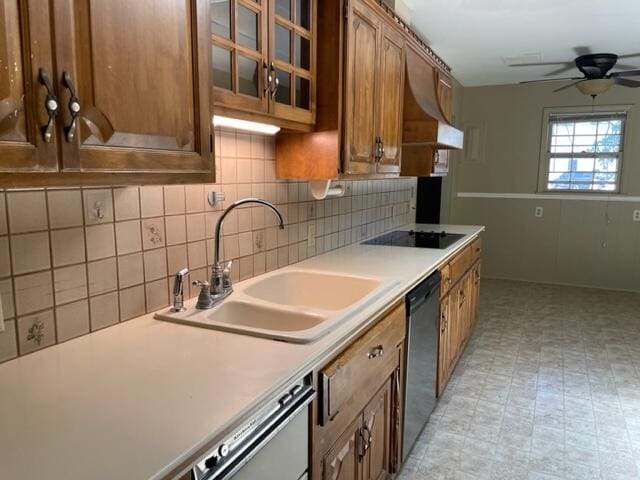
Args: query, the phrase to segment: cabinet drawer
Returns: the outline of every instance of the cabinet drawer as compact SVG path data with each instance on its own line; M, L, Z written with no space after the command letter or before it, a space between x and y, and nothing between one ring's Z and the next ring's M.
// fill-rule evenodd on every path
M472 263L476 263L474 262L481 257L482 253L482 239L478 237L472 242L471 247Z
M441 278L441 298L447 293L450 288L452 284L451 273L451 268L448 263L440 268Z
M472 263L472 254L471 247L467 247L459 253L449 264L450 267L451 285L455 284L464 274L470 267Z
M345 403L359 390L373 388L372 395L383 381L391 374L398 363L397 346L404 340L406 329L405 309L403 303L396 308L382 320L374 326L351 345L320 372L319 378L322 395L320 410L320 421L322 425L337 415Z

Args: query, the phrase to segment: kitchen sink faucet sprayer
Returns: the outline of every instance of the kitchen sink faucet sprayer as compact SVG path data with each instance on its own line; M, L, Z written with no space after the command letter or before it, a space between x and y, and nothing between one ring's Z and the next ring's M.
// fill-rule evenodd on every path
M245 198L235 202L225 209L216 224L215 231L214 262L212 268L211 282L194 282L194 284L202 288L196 307L199 309L210 309L233 292L233 288L230 274L231 260L224 265L220 258L221 232L225 218L231 211L240 206L253 203L265 206L272 210L278 219L280 229L284 229L284 220L280 211L271 202L256 198Z

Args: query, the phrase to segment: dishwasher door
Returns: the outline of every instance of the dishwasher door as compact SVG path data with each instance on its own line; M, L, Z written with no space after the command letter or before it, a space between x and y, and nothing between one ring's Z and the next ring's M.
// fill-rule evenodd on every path
M427 421L436 404L437 357L439 310L440 273L436 272L425 280L407 295L406 301L408 320L406 367L405 413L403 443L403 461L406 459Z
M281 431L244 466L233 476L233 480L298 480L306 477L308 465L308 437L309 421L308 410L306 409L297 414L282 431Z

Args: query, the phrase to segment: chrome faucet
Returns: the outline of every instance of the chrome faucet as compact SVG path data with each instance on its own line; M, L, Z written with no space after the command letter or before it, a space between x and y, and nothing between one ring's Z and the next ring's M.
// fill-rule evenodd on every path
M200 309L206 309L211 308L232 293L233 289L230 273L232 261L222 262L220 256L221 232L224 221L227 215L235 208L246 204L255 203L270 208L274 213L278 219L280 229L284 229L284 220L282 215L278 209L271 203L261 199L255 198L244 198L233 203L227 208L226 208L216 223L215 231L214 262L212 268L212 272L211 281L198 283L202 290L198 299L198 303L196 307Z

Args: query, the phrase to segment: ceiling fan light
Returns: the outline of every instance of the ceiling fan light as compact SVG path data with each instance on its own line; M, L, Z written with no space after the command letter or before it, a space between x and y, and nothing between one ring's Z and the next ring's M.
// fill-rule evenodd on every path
M594 96L604 93L609 90L614 83L614 80L610 78L604 78L602 79L594 79L586 80L577 84L576 87L582 94Z

